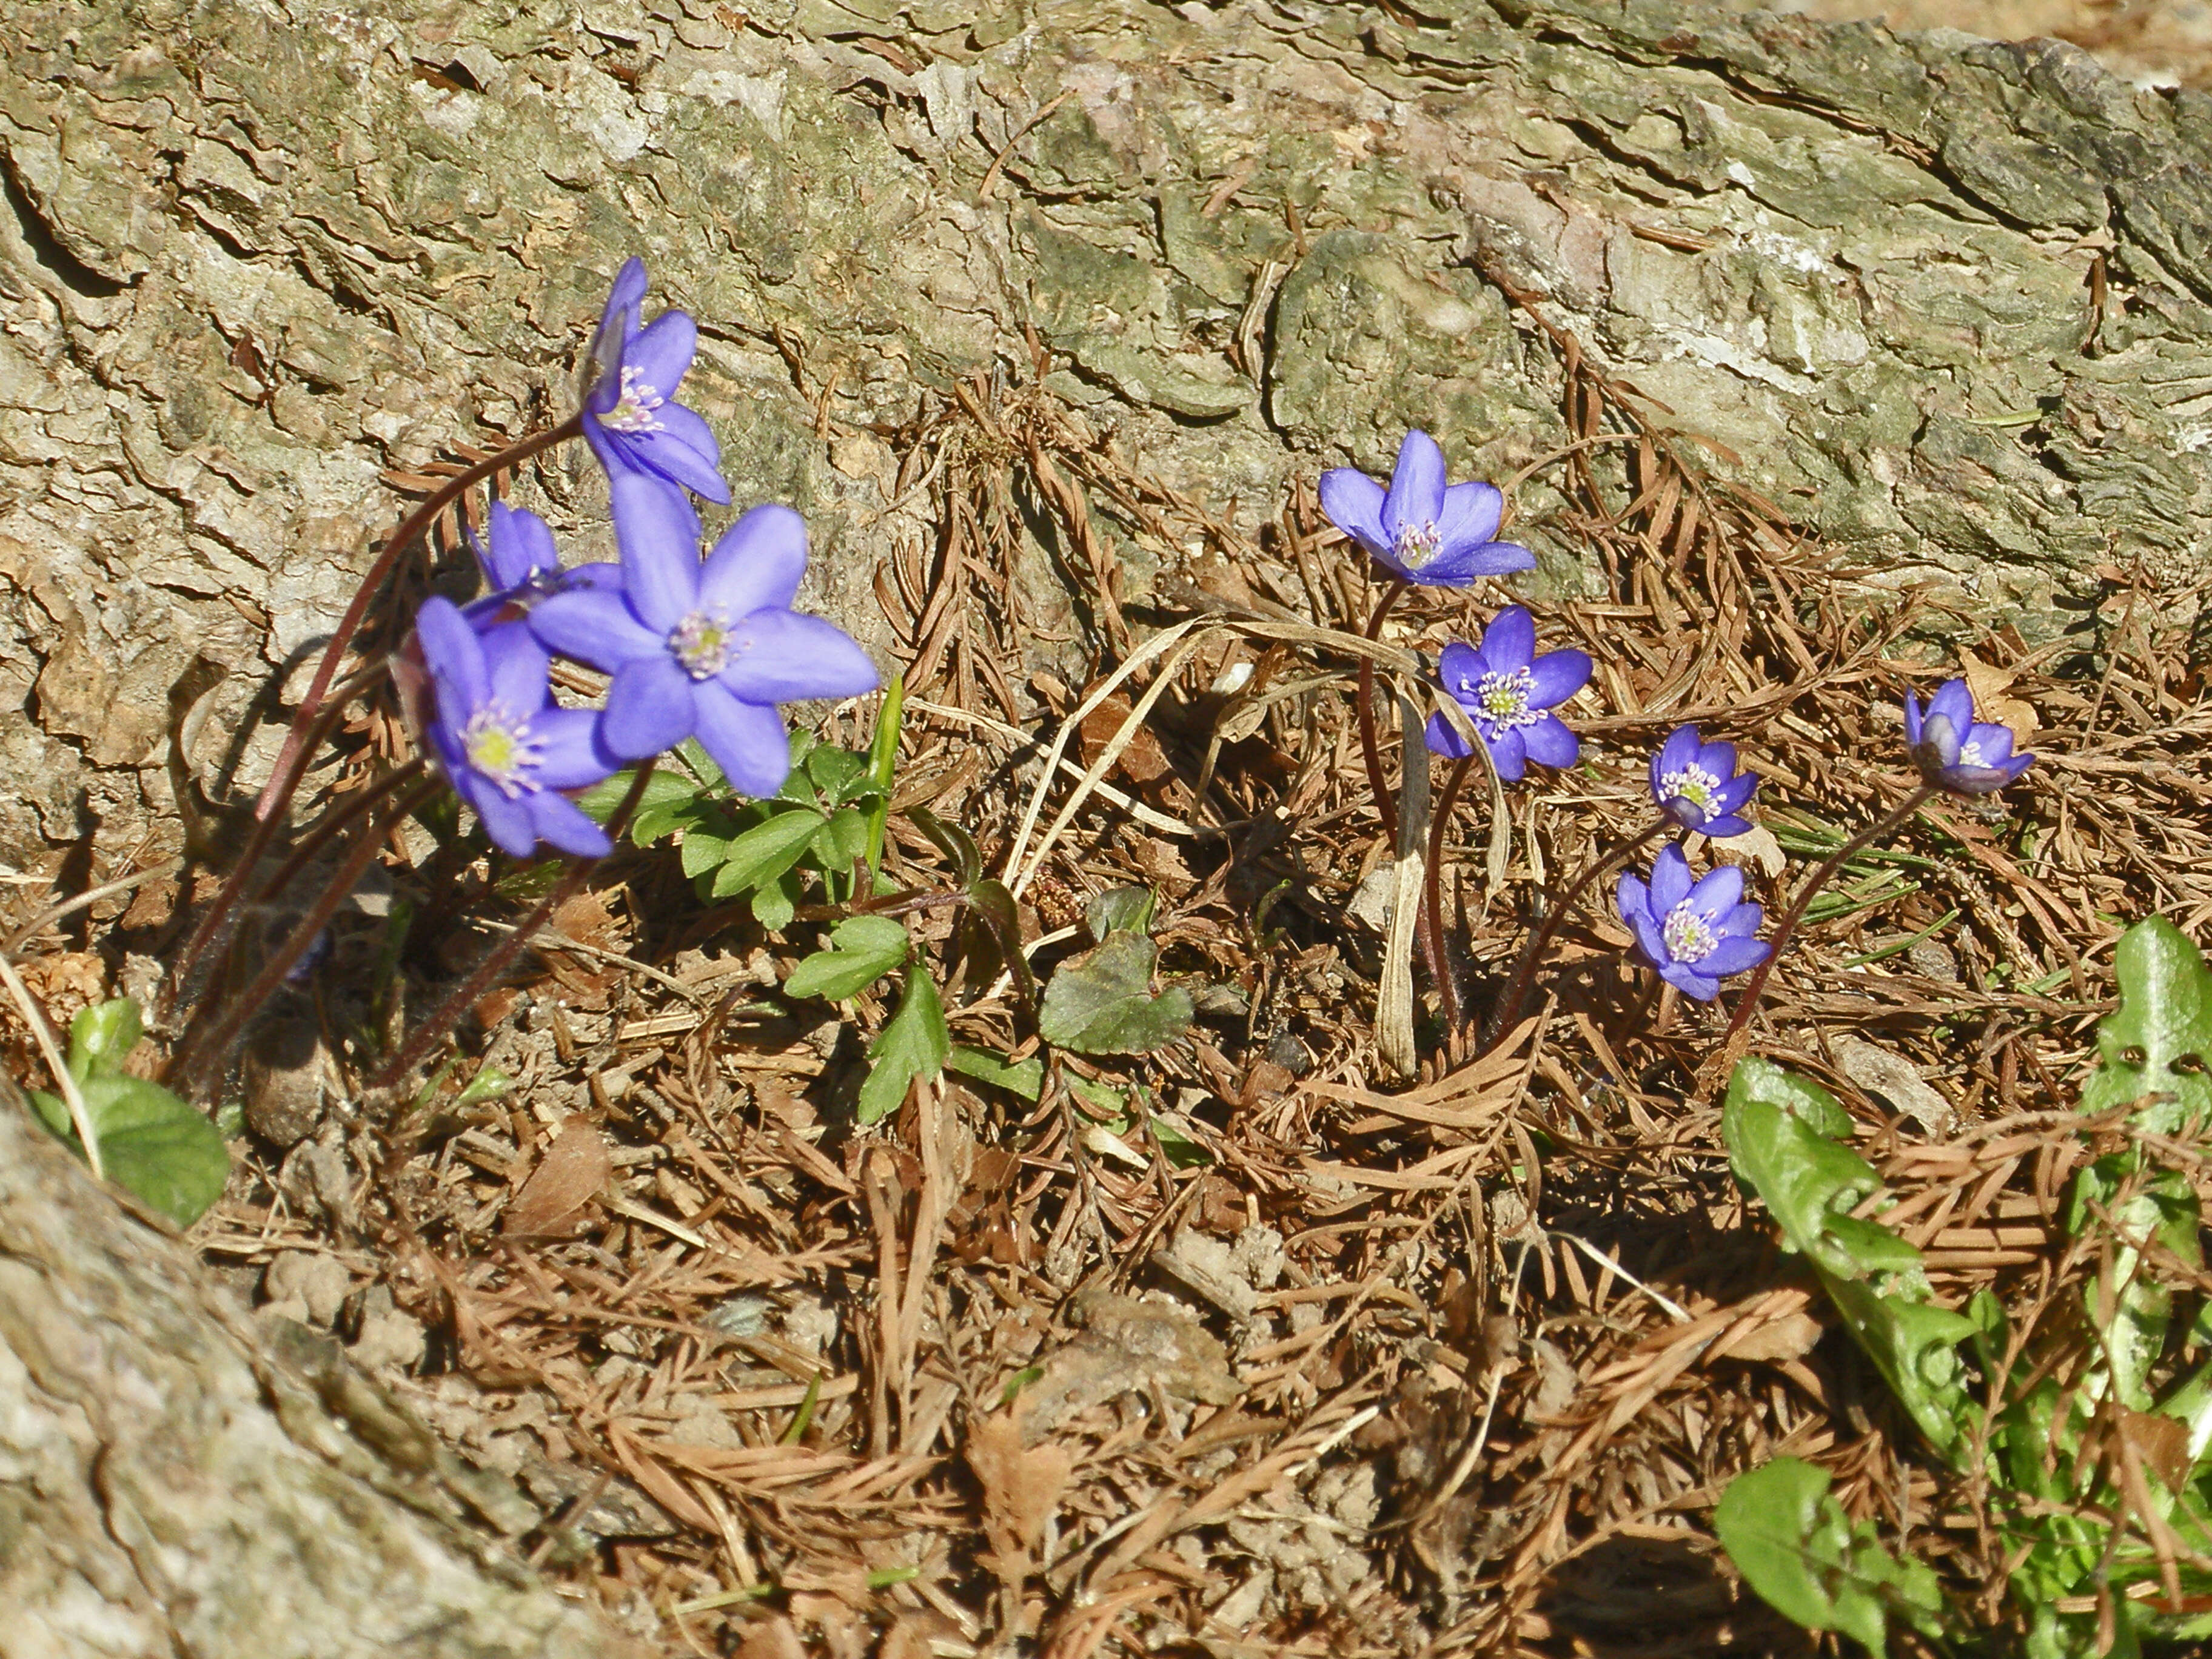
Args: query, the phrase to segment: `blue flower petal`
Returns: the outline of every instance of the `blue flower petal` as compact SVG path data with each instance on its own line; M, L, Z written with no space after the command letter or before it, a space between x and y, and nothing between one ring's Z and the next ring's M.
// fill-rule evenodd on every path
M1503 516L1503 495L1494 485L1473 480L1446 488L1437 521L1441 559L1462 551L1492 544Z
M1513 605L1499 611L1484 632L1480 648L1492 672L1505 675L1532 667L1535 637L1533 617L1525 606Z
M717 678L723 688L742 702L763 705L814 698L855 696L878 688L881 678L864 651L844 632L820 617L778 609L766 609L744 617L735 627L733 659Z
M582 788L601 781L616 770L615 757L602 749L598 737L602 717L595 711L553 708L540 710L532 720L532 730L544 745L534 776L542 787L555 790Z
M1686 859L1678 844L1672 844L1662 849L1654 860L1650 881L1650 904L1654 918L1662 919L1691 894L1692 885Z
M561 852L577 856L595 858L608 856L613 847L605 830L572 802L559 794L542 791L526 798L529 818L536 838Z
M1501 782L1517 782L1524 776L1528 755L1523 736L1524 728L1508 728L1488 738L1488 745L1495 769Z
M700 571L698 520L687 498L665 483L647 475L619 472L611 478L611 506L624 572L624 591L639 620L664 636L696 606Z
M528 714L544 706L550 699L550 657L523 623L514 622L498 625L483 635L483 655L488 672L489 697L513 715Z
M629 661L666 655L665 636L646 629L619 592L599 588L568 591L550 596L530 609L526 623L541 643L556 653L611 673Z
M1746 971L1764 961L1771 953L1771 947L1766 942L1752 938L1731 936L1720 939L1714 947L1697 965L1702 971L1717 977L1724 977Z
M441 596L431 596L417 611L415 633L422 652L424 665L433 678L455 694L453 699L462 707L440 712L458 728L490 696L490 678L482 640L455 605Z
M1554 715L1545 714L1541 719L1517 730L1528 759L1545 766L1560 769L1573 765L1578 755L1578 742L1571 730Z
M1395 551L1406 529L1425 529L1437 524L1445 493L1446 468L1442 451L1429 434L1417 428L1409 431L1402 441L1380 515L1385 544Z
M705 564L699 582L700 599L736 618L768 608L788 609L796 594L808 560L808 540L805 522L793 509L777 504L765 504L749 510L719 538Z
M1465 758L1473 753L1472 746L1443 714L1432 714L1425 723L1425 738L1429 750L1433 754L1456 760Z
M773 795L781 787L789 772L789 739L783 720L774 708L740 702L714 681L701 684L696 701L698 720L696 738L738 792L757 799Z
M637 659L617 671L608 689L599 738L611 753L626 761L651 757L693 734L696 723L695 684L672 657L665 653L658 657Z
M1389 539L1382 531L1381 513L1385 496L1383 486L1355 468L1337 468L1323 472L1319 485L1319 499L1323 511L1334 526L1372 554L1382 555L1388 552Z
M1595 670L1591 657L1578 650L1567 649L1546 653L1535 659L1531 666L1532 690L1529 702L1532 708L1549 708L1570 699L1587 684Z

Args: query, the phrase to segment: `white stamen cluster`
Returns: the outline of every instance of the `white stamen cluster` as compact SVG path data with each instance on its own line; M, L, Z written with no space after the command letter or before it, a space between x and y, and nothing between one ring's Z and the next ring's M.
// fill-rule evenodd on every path
M1702 766L1692 762L1678 770L1664 773L1660 779L1660 794L1664 800L1686 799L1702 813L1712 813L1715 795L1721 787L1721 780Z
M653 386L641 380L639 369L632 364L622 368L618 398L613 407L599 418L601 426L624 433L664 431L664 424L651 412L663 406L666 399Z
M719 611L700 610L686 615L667 637L670 652L694 680L703 680L721 673L733 653L731 618Z
M1685 901L1671 909L1662 925L1662 939L1670 956L1677 963L1693 965L1710 955L1717 945L1718 938L1707 918L1692 908L1689 901Z
M483 705L472 714L460 732L461 744L470 768L492 782L510 799L540 787L532 775L543 761L544 740L532 731L528 717L517 715L495 701Z

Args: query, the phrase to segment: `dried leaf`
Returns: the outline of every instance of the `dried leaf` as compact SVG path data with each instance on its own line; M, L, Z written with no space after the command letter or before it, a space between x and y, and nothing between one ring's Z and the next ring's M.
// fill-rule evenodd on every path
M614 1173L611 1158L602 1133L585 1117L573 1116L566 1120L503 1215L501 1227L505 1233L543 1237L572 1237L586 1224L588 1207L610 1182Z
M1074 1468L1073 1449L1056 1441L1025 1448L1021 1428L1011 1412L999 1412L984 1418L972 1427L965 1449L967 1459L984 1489L984 1522L1000 1577L1012 1583L1028 1575L1046 1522L1057 1506Z

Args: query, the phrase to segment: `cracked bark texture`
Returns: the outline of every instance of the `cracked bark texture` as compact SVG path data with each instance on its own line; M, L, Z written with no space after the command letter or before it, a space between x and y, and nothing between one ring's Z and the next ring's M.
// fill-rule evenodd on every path
M1528 292L1596 356L1881 586L1930 580L2036 639L2061 631L2096 562L2141 566L2154 592L2201 574L2212 463L2212 104L2130 90L2074 48L1727 14L1673 0L1419 0L1418 6L1049 0L985 8L950 0L71 0L0 8L0 686L21 716L0 726L0 859L42 870L73 842L105 873L178 839L164 769L168 691L201 656L227 669L196 764L246 789L272 745L273 686L329 625L396 505L378 474L557 419L607 279L632 251L703 329L689 397L719 429L738 501L790 500L815 528L811 602L884 646L868 582L891 538L928 532L928 500L896 503L895 459L876 434L966 374L1027 374L1031 331L1053 356L1049 387L1164 480L1250 526L1328 464L1384 470L1407 424L1436 432L1458 472L1500 477L1562 441L1559 363L1495 279ZM10 1115L0 1127L0 1550L11 1652L262 1651L293 1617L347 1653L385 1605L373 1574L314 1578L323 1556L390 1562L465 1596L465 1554L437 1554L373 1483L331 1488L329 1460L282 1428L235 1323L198 1296L180 1253L113 1212ZM605 551L590 470L544 467L529 485L584 557ZM1521 491L1519 526L1557 585L1589 582L1540 479ZM1134 598L1172 550L1118 525L1100 505ZM545 1604L484 1568L483 1632ZM556 1638L484 1634L408 1651L559 1651ZM136 1468L168 1507L131 1522L115 1483ZM2101 254L2110 284L2101 322L2085 284Z

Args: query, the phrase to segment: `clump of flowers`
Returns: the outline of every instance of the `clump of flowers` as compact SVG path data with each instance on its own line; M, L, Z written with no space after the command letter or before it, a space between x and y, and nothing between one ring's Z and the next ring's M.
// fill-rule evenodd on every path
M791 610L808 558L805 526L791 508L770 503L752 507L701 558L701 525L689 495L728 503L717 443L703 418L673 399L696 353L696 324L678 309L643 323L646 269L634 258L618 272L595 333L578 410L563 424L514 446L448 482L388 541L326 647L234 871L175 970L178 982L231 924L249 879L302 774L310 748L345 699L331 692L334 671L396 559L466 489L566 440L585 438L608 477L620 560L563 570L550 529L536 514L495 502L483 538L470 538L488 591L464 607L436 596L421 605L407 643L392 659L419 755L326 817L269 886L288 880L313 848L367 815L337 884L276 951L246 993L218 1014L204 1004L172 1054L171 1072L185 1075L222 1053L264 994L314 946L323 924L386 835L439 778L474 812L495 848L524 860L547 848L577 862L551 895L382 1070L380 1081L400 1076L612 844L611 831L576 805L576 794L636 763L633 803L656 756L695 737L738 790L759 797L778 790L790 769L790 741L777 704L873 690L879 676L861 647L831 623ZM603 707L572 709L554 698L550 669L560 654L612 675Z

